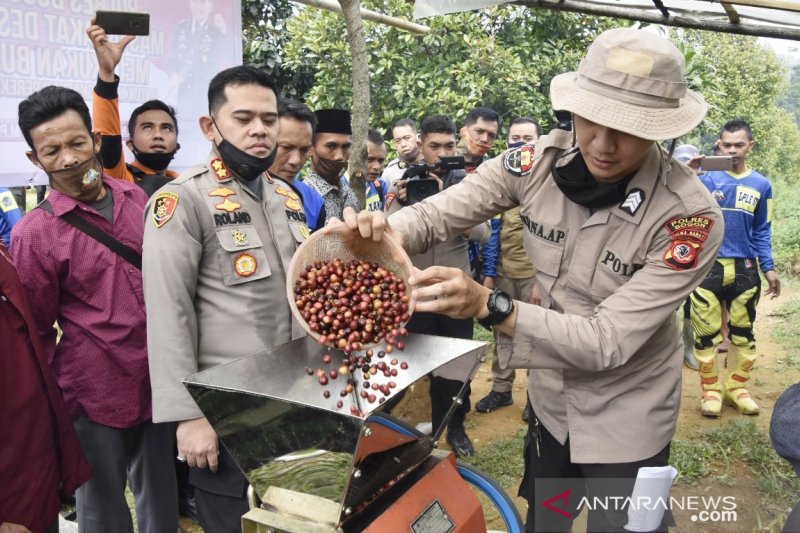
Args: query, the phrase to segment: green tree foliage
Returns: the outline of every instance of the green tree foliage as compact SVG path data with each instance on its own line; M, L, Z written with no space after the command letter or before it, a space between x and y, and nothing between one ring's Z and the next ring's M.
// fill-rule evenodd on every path
M313 82L313 77L309 72L288 70L283 63L283 51L289 39L289 33L286 29L286 24L295 11L289 0L243 0L242 7L243 49L244 63L264 70L270 74L285 94L294 95L298 92L303 93L309 90Z
M790 113L793 117L796 123L800 126L800 64L797 64L791 68L789 83L787 89L778 99L778 105Z
M549 101L549 82L554 74L573 69L595 35L613 24L608 20L532 10L514 6L504 6L485 10L430 18L423 21L433 29L428 35L419 36L391 27L365 21L370 68L372 108L371 126L385 130L393 121L403 117L421 118L434 113L447 114L459 124L472 107L486 105L499 111L506 122L518 116L529 115L542 121L546 127L552 123ZM284 66L296 72L314 72L314 85L305 96L311 108L330 107L351 107L350 61L345 29L341 16L316 9L303 9L287 26L290 36L284 55ZM399 17L411 18L412 4L403 0L375 1L364 1L364 7Z
M708 153L713 142L718 139L721 126L730 119L741 118L751 123L756 144L748 159L748 164L771 179L775 201L773 229L773 247L779 272L800 273L800 219L797 207L800 203L800 194L796 186L800 172L800 133L794 116L788 111L778 106L779 96L786 93L786 68L772 51L759 44L756 38L711 32L682 31L671 34L686 53L690 51L697 88L711 105L706 119L692 135L690 140L696 141L703 151Z
M730 119L739 118L746 120L751 124L757 144L749 159L749 164L774 180L779 179L795 181L800 171L800 135L791 115L777 105L778 97L786 88L785 67L772 51L759 44L756 38L730 34L684 30L672 33L673 38L685 52L692 52L691 73L700 86L694 88L701 92L709 104L709 111L704 121L690 140L699 141L700 147L707 152L718 137L721 126Z

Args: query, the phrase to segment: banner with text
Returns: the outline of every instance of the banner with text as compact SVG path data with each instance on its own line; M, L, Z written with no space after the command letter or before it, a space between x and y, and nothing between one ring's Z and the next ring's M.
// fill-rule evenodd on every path
M127 121L133 109L147 100L160 99L175 107L178 117L180 149L171 168L179 169L204 161L210 146L199 130L198 117L207 112L207 86L213 75L225 68L242 63L241 0L176 0L168 2L156 0L4 0L0 6L0 160L6 161L0 170L0 187L47 183L47 176L29 162L25 154L28 149L17 123L17 105L32 93L48 85L59 85L79 91L91 109L91 99L98 72L95 54L86 31L96 10L143 12L150 13L150 35L137 37L127 48L116 71L120 78L119 97L123 136L127 140ZM126 161L132 161L132 155L126 150Z

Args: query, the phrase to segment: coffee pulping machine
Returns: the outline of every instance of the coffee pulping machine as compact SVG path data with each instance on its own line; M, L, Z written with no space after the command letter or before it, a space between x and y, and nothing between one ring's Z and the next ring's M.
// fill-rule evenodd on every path
M469 533L486 531L483 509L473 487L497 508L509 532L524 532L522 521L510 498L496 483L471 467L456 462L454 453L437 450L435 443L443 427L430 436L415 429L401 419L383 412L385 405L376 396L388 401L441 365L460 357L473 358L477 365L486 343L418 334L408 337L405 350L386 355L384 367L404 368L391 377L393 387L388 390L388 380L380 372L367 378L360 370L331 380L324 388L313 371L325 366L321 354L332 353L336 369L343 353L321 346L309 336L190 376L183 382L251 485L252 508L242 519L243 533L395 533ZM362 390L368 390L372 398L363 398ZM371 383L382 385L376 390Z

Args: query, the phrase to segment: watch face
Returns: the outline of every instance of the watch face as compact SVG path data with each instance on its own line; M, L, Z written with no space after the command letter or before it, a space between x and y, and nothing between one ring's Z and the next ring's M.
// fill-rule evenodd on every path
M513 309L513 301L509 295L502 292L497 292L495 298L495 307L499 313L504 314L509 314Z

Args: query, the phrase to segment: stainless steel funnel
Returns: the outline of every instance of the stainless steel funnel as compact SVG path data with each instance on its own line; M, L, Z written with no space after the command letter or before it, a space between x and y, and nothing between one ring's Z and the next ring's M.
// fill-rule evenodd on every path
M342 352L326 348L307 337L192 375L184 380L185 385L259 496L262 500L271 486L328 500L334 505L319 505L319 524L338 525L365 507L407 471L423 461L435 446L431 438L405 426L400 421L382 413L382 406L377 400L371 403L359 396L365 382L363 370L331 380L323 388L315 374L308 375L307 369L338 369L343 359ZM478 361L486 344L475 341L414 334L408 337L404 352L397 351L382 358L373 355L373 363L383 361L390 368L398 369L397 376L387 378L380 372L369 377L368 384L395 382L388 395L370 388L370 393L388 400L433 370L460 357L471 357ZM353 392L341 397L348 377L352 378ZM332 356L331 364L322 363L326 353ZM330 397L324 397L324 390L330 391Z

